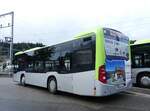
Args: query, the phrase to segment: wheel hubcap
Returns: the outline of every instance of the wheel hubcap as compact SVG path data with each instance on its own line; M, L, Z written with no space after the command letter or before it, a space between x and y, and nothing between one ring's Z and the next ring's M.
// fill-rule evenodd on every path
M56 88L56 84L54 80L53 79L50 83L50 89L53 93L54 92Z
M25 85L25 77L23 77L22 80L22 85Z
M142 85L146 86L150 86L150 78L147 76L143 76L141 79L141 81Z

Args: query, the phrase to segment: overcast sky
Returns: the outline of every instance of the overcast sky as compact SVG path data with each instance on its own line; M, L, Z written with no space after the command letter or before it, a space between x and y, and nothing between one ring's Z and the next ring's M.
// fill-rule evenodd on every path
M132 39L149 39L150 31L150 0L0 0L0 14L6 13L14 10L15 15L14 42L41 42L48 45L55 44L53 43L64 41L70 39L74 36L80 32L88 30L95 27L100 26L108 27L116 29L124 33Z

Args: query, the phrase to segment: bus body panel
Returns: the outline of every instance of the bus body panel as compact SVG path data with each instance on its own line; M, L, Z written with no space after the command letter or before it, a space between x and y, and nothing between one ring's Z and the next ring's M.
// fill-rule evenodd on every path
M42 79L46 77L44 77L45 75L40 74L42 73L37 73L27 72L25 74L25 81L28 85L29 84L40 86L43 86L43 83L44 79ZM42 78L41 79L41 77L42 77Z
M99 76L98 70L99 72L99 67L105 64L105 57L106 59L105 55L104 42L104 37L103 28L101 28L97 30L96 37L96 56L95 67L96 71L95 76L96 80L98 80L98 74Z
M57 82L58 90L63 91L64 91L68 92L73 93L73 74L57 74L56 77Z
M94 95L94 88L95 82L94 84L95 80L95 71L84 71L86 72L82 72L73 74L73 93L81 95L87 95L91 96Z
M125 62L125 67L126 79L126 84L132 83L132 81L131 74L132 76L131 71L131 60L130 62L129 60ZM130 88L130 87L129 86L129 88Z
M14 74L13 75L13 81L20 83L21 75L26 73L24 72L26 71L22 71L18 72Z
M131 81L127 81L126 84L127 85L123 87L118 85L119 86L112 85L104 84L97 80L95 80L96 92L95 96L106 96L121 92L126 90L132 87L132 82Z
M132 81L134 84L137 83L137 78L138 74L142 73L143 72L150 72L150 68L132 68Z
M25 73L24 72L26 83L27 84L38 86L47 88L48 78L53 76L54 77L56 78L57 86L58 90L63 91L69 92L71 93L73 92L72 85L72 74L59 74L56 72L48 72L44 74L42 73L27 73L29 72ZM21 76L19 72L18 74Z
M89 71L76 73L68 74L59 74L56 72L49 72L44 74L42 73L30 73L23 71L21 71L15 74L14 75L14 81L16 82L20 82L21 80L21 75L24 74L26 83L27 84L43 87L47 88L47 83L48 77L53 76L56 78L57 83L57 87L59 91L63 91L72 93L82 95L88 95L90 96L94 94L94 81L95 71Z

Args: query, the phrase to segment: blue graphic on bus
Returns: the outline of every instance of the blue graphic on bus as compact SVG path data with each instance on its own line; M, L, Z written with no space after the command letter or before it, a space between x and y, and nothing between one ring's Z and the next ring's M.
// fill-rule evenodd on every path
M124 60L110 60L106 59L106 63L105 67L106 69L106 73L107 83L110 84L125 84L125 64Z

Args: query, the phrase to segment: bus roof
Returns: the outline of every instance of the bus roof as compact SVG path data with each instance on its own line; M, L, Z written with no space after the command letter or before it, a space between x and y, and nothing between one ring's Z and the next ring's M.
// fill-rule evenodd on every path
M27 49L29 50L22 51L15 53L15 56L27 53L28 52L34 51L37 50L44 48L42 47L34 47L36 48Z
M88 37L85 35L91 35L92 33L96 33L98 29L99 30L103 28L99 27L96 27L98 28L95 28L91 30L84 32L82 32L76 35L74 38L79 39L77 38L81 38Z
M95 32L95 34L97 30L101 28L94 28L96 29L85 32L80 33L74 37L75 39L82 38L86 37L86 35L89 35ZM48 47L49 46L45 46L43 47L37 47L29 49L24 51L20 51L16 53L15 52L15 56L27 53L33 51L37 50Z
M123 33L119 31L112 28L102 27L97 27L95 28L94 28L88 31L79 33L79 34L75 36L76 39L81 38L87 37L87 35L93 35L93 33L97 33L97 31L99 31L103 29L104 28L105 29L109 29L117 32L123 34Z
M93 35L93 33L97 33L97 31L99 31L103 29L104 28L106 27L97 27L95 28L94 28L91 30L84 32L82 32L75 36L73 37L76 39L87 37L89 37L86 35ZM48 47L50 46L43 46L45 47L40 47L32 48L28 50L22 51L15 53L15 56L27 53L28 52L34 51L37 50ZM109 28L109 29L114 30L114 29ZM115 31L117 31L116 29ZM61 43L63 43L62 41ZM119 31L118 30L118 32L119 32ZM66 42L66 41L65 40L65 42Z
M139 40L137 41L133 44L130 45L137 45L150 43L150 39L145 39L147 40Z

